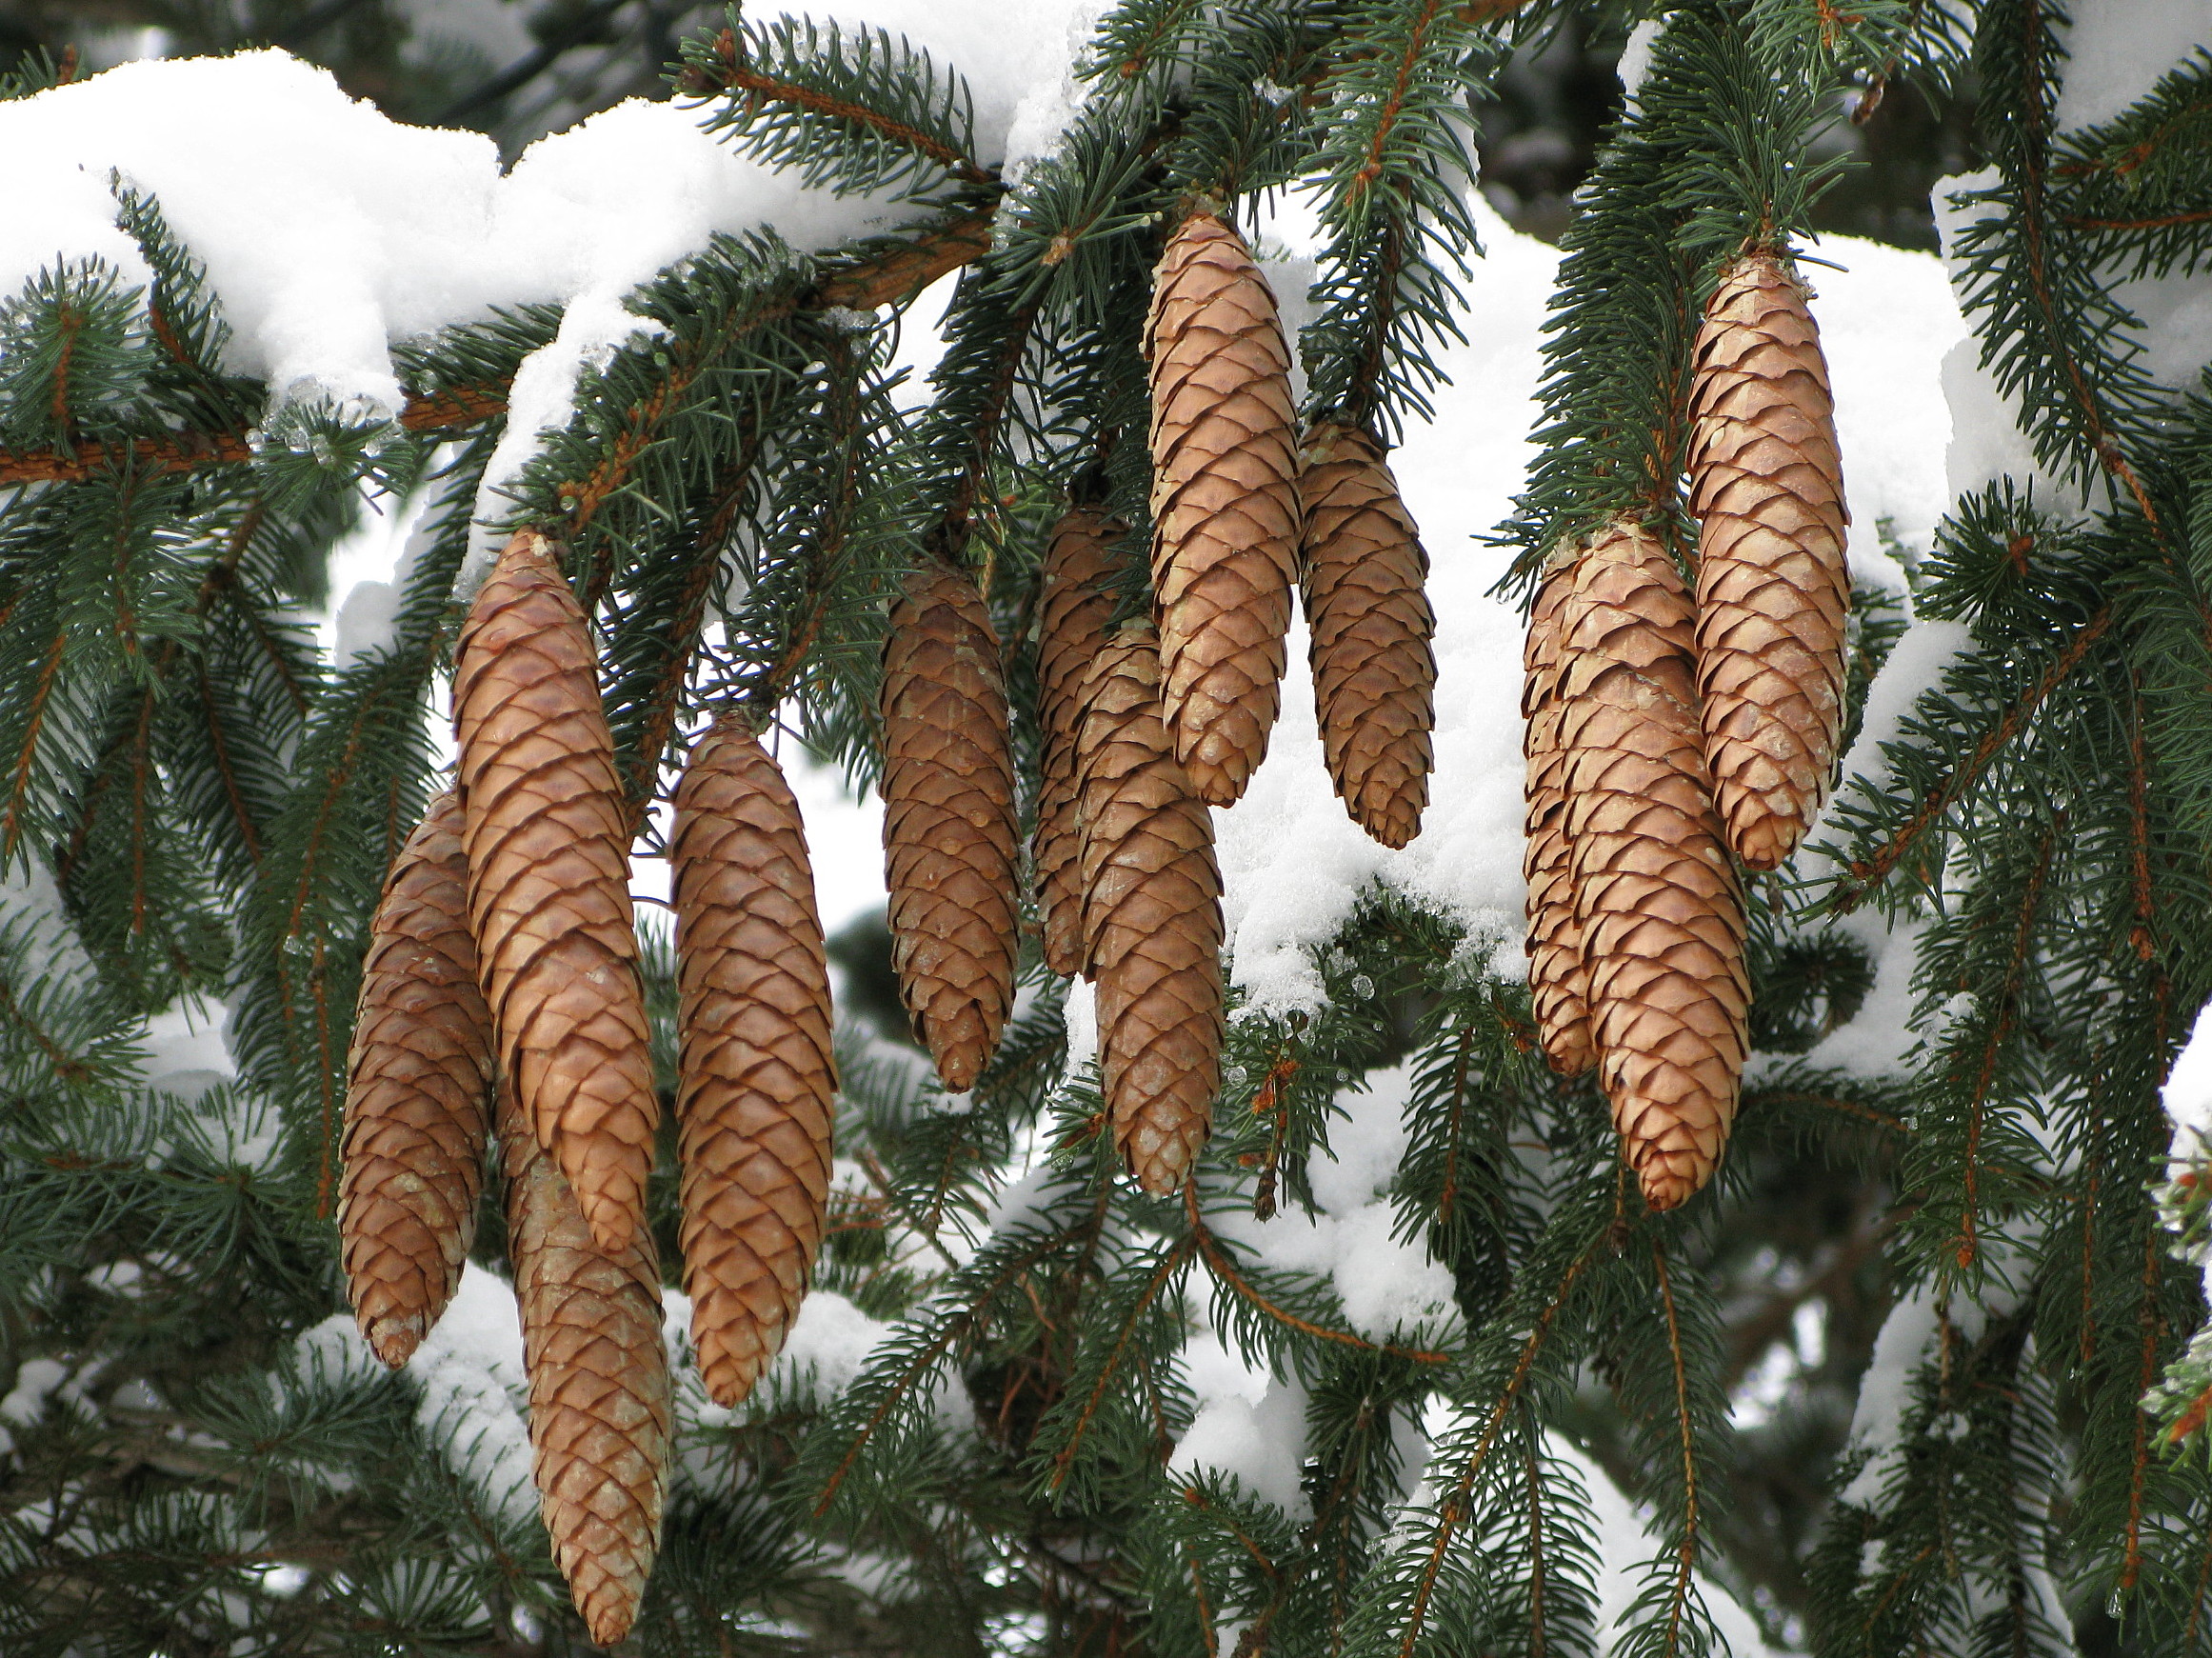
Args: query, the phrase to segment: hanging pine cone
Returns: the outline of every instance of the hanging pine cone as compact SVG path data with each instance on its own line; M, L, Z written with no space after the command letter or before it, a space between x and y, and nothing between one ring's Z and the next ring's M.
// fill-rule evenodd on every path
M402 1367L451 1298L473 1237L489 1125L490 1022L476 978L476 949L468 928L460 806L450 791L435 797L392 866L371 926L349 1061L338 1219L350 1298L363 1334L383 1363Z
M1697 643L1704 746L1730 847L1747 867L1775 869L1802 840L1821 807L1834 762L1843 709L1849 583L1845 555L1846 513L1829 384L1806 290L1769 253L1740 258L1724 275L1708 308L1695 345L1690 510L1700 519Z
M1079 833L1076 821L1076 740L1082 678L1103 639L1117 602L1110 582L1120 564L1113 549L1125 527L1090 507L1074 506L1061 518L1050 536L1042 572L1039 606L1038 713L1041 740L1040 783L1032 853L1035 889L1043 917L1045 961L1051 971L1068 977L1083 970Z
M678 1106L686 1289L693 1301L692 1334L707 1389L716 1403L732 1408L745 1398L780 1348L806 1290L822 1234L830 1175L834 1088L831 999L807 846L798 807L774 761L740 719L726 716L694 748L677 791L670 851L676 911L682 1039Z
M528 1122L504 1081L499 1090L499 1140L507 1181L509 1251L524 1339L535 1485L553 1552L593 1642L606 1647L625 1637L631 1625L658 1549L672 1411L658 1267L649 1230L639 1227L626 1248L612 1255L601 1250L554 1159L540 1149Z
M1618 521L1595 537L1577 564L1557 623L1563 656L1559 740L1565 752L1566 826L1601 1079L1628 1161L1652 1209L1675 1208L1702 1187L1716 1169L1734 1113L1746 1047L1747 989L1741 894L1711 800L1698 728L1690 602L1670 555L1633 522Z
M1588 989L1566 831L1565 752L1560 746L1562 647L1561 620L1575 578L1571 555L1563 552L1547 566L1531 612L1525 647L1522 709L1524 719L1526 936L1531 1001L1542 1049L1555 1072L1571 1077L1587 1071L1596 1061L1589 1025Z
M511 538L461 630L453 701L469 875L470 912L502 1068L514 1081L539 1144L554 1153L602 1247L618 1253L642 1220L658 1115L633 929L625 810L586 621L543 536L526 529Z
M957 1092L972 1088L995 1049L1011 1003L1017 947L1018 832L1006 697L995 634L975 583L965 573L934 565L911 575L890 614L883 674L885 844L893 960L906 1007L947 1088Z
M1203 800L1224 807L1237 801L1263 758L1277 713L1299 534L1296 444L1288 353L1272 293L1236 230L1203 211L1186 219L1171 236L1157 270L1145 347L1150 364L1153 542L1152 570L1163 672L1162 701L1178 759Z
M1341 426L1321 426L1307 435L1301 482L1304 515L1302 595L1310 633L1310 657L1318 720L1330 777L1353 819L1385 847L1402 848L1418 834L1431 764L1435 664L1430 645L1435 620L1425 590L1427 558L1379 447L1365 433Z
M1096 982L1104 1095L1118 1148L1142 1188L1164 1195L1180 1189L1210 1129L1223 1034L1221 881L1213 853L1211 816L1176 759L1161 715L1159 649L1152 628L1128 624L1095 656L1085 682L1079 749L1084 905L1088 970Z

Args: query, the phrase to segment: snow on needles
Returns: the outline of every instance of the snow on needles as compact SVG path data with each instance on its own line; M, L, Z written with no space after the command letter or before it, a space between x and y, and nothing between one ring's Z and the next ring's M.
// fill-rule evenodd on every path
M552 302L565 308L558 337L523 365L513 389L508 428L488 469L477 511L489 518L547 429L566 424L579 374L645 326L624 307L632 290L723 234L770 229L797 250L819 250L912 217L914 210L803 188L797 175L745 160L701 129L697 110L633 99L533 144L508 171L485 134L403 126L343 92L330 73L273 50L219 58L140 61L0 108L0 153L10 157L9 211L0 217L0 297L16 293L44 269L100 258L135 285L151 275L130 237L117 227L111 182L149 192L207 274L232 331L224 367L267 380L277 403L327 402L352 419L389 418L402 406L390 342L486 317L493 308ZM839 8L842 21L887 25L967 77L976 108L979 158L990 163L1049 146L1075 109L1071 45L1089 33L1096 0L1065 0L1005 10L946 7L922 0Z

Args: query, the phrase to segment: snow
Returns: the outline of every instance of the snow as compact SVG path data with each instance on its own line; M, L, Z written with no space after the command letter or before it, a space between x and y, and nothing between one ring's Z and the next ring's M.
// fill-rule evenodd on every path
M1251 1368L1214 1335L1206 1332L1190 1341L1181 1353L1186 1379L1198 1403L1197 1412L1167 1464L1168 1475L1188 1478L1205 1470L1234 1477L1245 1492L1276 1506L1296 1522L1311 1519L1311 1508L1303 1488L1306 1390L1297 1383Z
M2162 1100L2172 1125L2172 1153L2177 1159L2190 1155L2198 1142L2212 1143L2212 1008L2201 1012L2162 1089Z
M1593 1461L1561 1436L1545 1435L1546 1456L1572 1468L1586 1494L1588 1513L1596 1536L1598 1651L1614 1651L1612 1638L1621 1630L1627 1613L1647 1584L1654 1545L1635 1506ZM1755 1621L1725 1590L1700 1572L1695 1587L1725 1650L1737 1658L1781 1658L1762 1638Z
M2055 120L2062 130L2105 124L2143 96L2181 61L2212 42L2212 0L2070 0L2071 27L2064 37L2069 57L2063 77Z
M1624 90L1625 113L1632 116L1640 110L1639 93L1651 68L1657 42L1669 19L1663 17L1639 21L1631 30L1617 64L1617 72Z
M873 1349L895 1327L869 1317L846 1297L828 1290L813 1289L802 1303L782 1348L769 1368L769 1379L794 1384L821 1398L844 1390L860 1372Z
M405 1371L422 1389L416 1417L455 1475L483 1492L495 1510L511 1522L529 1522L536 1512L527 1413L528 1387L518 1305L510 1283L472 1264L466 1267L451 1303L410 1357Z
M216 58L136 62L0 108L0 152L10 156L10 210L0 218L0 295L60 262L103 258L135 285L150 279L144 258L116 224L110 178L153 193L173 230L203 264L233 332L224 367L269 380L277 403L326 402L352 420L388 419L403 402L389 343L484 317L492 307L553 301L566 309L557 337L523 363L512 392L509 424L487 471L477 514L490 519L547 430L566 424L578 377L645 326L623 304L634 288L724 234L770 228L796 250L825 249L912 216L907 208L804 189L797 177L742 158L703 130L692 109L632 99L532 145L508 171L484 134L404 126L345 94L328 72L273 49ZM930 0L878 0L847 17L902 30L965 74L975 96L979 160L1030 156L1055 139L1077 106L1070 45L1087 35L1100 7L1086 0L1001 10L943 7ZM481 533L463 590L488 568L490 541Z
M1345 1115L1331 1119L1327 1135L1336 1159L1317 1155L1308 1167L1318 1214L1308 1215L1291 1205L1265 1222L1241 1209L1219 1216L1214 1223L1219 1233L1254 1250L1268 1267L1328 1278L1353 1329L1379 1341L1415 1336L1432 1342L1457 1318L1453 1281L1447 1268L1428 1258L1425 1247L1392 1236L1397 1214L1388 1195L1407 1139L1403 1118L1410 1078L1406 1067L1370 1073L1365 1090L1343 1090L1334 1102Z

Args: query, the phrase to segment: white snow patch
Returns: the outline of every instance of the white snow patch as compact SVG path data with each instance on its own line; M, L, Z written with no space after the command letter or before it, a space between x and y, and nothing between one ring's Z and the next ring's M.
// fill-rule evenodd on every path
M1414 1334L1433 1340L1457 1318L1452 1275L1419 1244L1394 1237L1395 1209L1386 1193L1395 1179L1406 1138L1403 1117L1409 1079L1404 1067L1373 1074L1368 1090L1340 1092L1336 1102L1348 1115L1329 1122L1329 1142L1337 1157L1316 1156L1309 1165L1309 1180L1321 1213L1311 1215L1287 1208L1265 1222L1240 1210L1225 1214L1214 1222L1220 1233L1254 1249L1271 1268L1328 1277L1354 1329L1377 1340Z
M1640 90L1651 69L1657 41L1665 29L1668 19L1663 17L1643 20L1634 26L1623 49L1616 69L1624 90L1625 113L1632 116L1640 111Z
M893 1326L872 1319L843 1295L816 1288L802 1303L783 1348L770 1368L770 1375L809 1384L816 1396L826 1397L845 1389L859 1373L875 1347L892 1331Z
M466 1267L452 1301L409 1359L405 1371L423 1389L417 1419L441 1449L451 1472L479 1489L509 1521L526 1522L536 1514L528 1424L528 1383L518 1305L510 1283L471 1264Z
M2070 0L2071 26L2065 37L2068 59L2063 70L2056 117L2060 129L2073 129L2108 123L2146 94L2162 77L2202 48L2212 44L2212 0Z
M1279 1508L1295 1520L1310 1519L1311 1508L1303 1489L1306 1395L1303 1387L1249 1366L1212 1332L1195 1336L1181 1352L1186 1377L1199 1408L1168 1464L1168 1473L1188 1476L1205 1469L1234 1476L1246 1491Z

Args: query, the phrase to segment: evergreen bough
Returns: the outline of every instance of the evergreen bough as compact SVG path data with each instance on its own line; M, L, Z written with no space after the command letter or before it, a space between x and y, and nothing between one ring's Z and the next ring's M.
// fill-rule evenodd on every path
M1983 364L2017 403L2044 481L2005 479L1959 501L1916 576L1913 608L1970 638L1839 800L1826 843L1750 892L1755 1074L1715 1187L1664 1216L1635 1199L1597 1091L1543 1067L1524 990L1472 965L1456 927L1379 889L1318 960L1330 1001L1312 1017L1236 1020L1198 1182L1164 1200L1118 1177L1091 1073L1063 1082L1060 994L1040 965L980 1086L950 1102L876 1051L846 1054L839 1145L873 1186L837 1198L818 1280L898 1328L828 1397L773 1379L733 1422L691 1417L635 1650L665 1654L791 1648L1385 1657L1586 1651L1597 1635L1597 1534L1571 1440L1644 1505L1649 1562L1616 1651L1712 1651L1711 1581L1821 1654L2212 1651L2212 1490L2202 1452L2212 1355L2183 1353L2204 1308L2162 1223L2162 1082L2212 985L2212 390L2169 391L2145 368L2118 278L2199 273L2212 253L2212 59L2200 53L2103 126L2058 133L2063 16L2044 0L1696 0L1673 10L1564 244L1536 461L1506 538L1524 597L1554 546L1625 515L1682 549L1688 343L1729 258L1803 246L1840 88L1972 77L1990 175L1952 252ZM409 400L397 418L269 404L269 388L221 370L221 309L153 199L118 183L115 210L153 279L57 263L0 311L0 1305L11 1448L0 1470L0 1643L10 1654L489 1651L580 1643L533 1511L486 1488L467 1420L423 1421L413 1386L298 1338L342 1305L333 1215L345 1061L368 922L386 870L434 788L428 717L449 669L471 511L519 362L553 336L558 310L528 306L397 348ZM1392 436L1418 420L1480 263L1465 208L1468 109L1512 48L1589 6L1421 0L1130 0L1106 11L1082 67L1091 94L1054 154L1010 183L978 162L960 72L881 32L744 20L686 47L675 86L736 151L900 205L905 227L822 256L727 236L630 297L659 335L616 350L514 484L507 521L551 534L597 632L619 772L639 823L708 711L741 706L872 781L886 601L925 559L977 569L1003 639L1025 640L1046 536L1072 492L1146 536L1144 321L1160 236L1194 199L1242 211L1271 190L1310 197L1326 245L1303 350L1311 419ZM1339 1091L1401 1062L1412 1077L1397 1224L1451 1274L1459 1323L1385 1341L1354 1330L1325 1280L1267 1266L1225 1219L1306 1202ZM1203 1318L1305 1392L1305 1513L1225 1476L1163 1471L1193 1406L1177 1352ZM335 666L303 625L365 485L429 503L390 641ZM1879 1083L1793 1061L1863 1000L1871 977L1859 913L1918 936L1914 1061ZM1844 1452L1836 1408L1893 1299L1926 1332L1880 1462ZM1757 1430L1731 1424L1729 1388L1814 1293L1831 1312L1810 1407ZM223 1001L240 1075L190 1098L146 1084L145 1022L189 994ZM944 354L919 407L892 398L890 309L957 269ZM1858 594L1847 732L1901 623L1893 599ZM648 1208L673 1272L674 1169L664 1155ZM2201 1251L2202 1155L2165 1208ZM1032 1143L1052 1155L1012 1201L1001 1174ZM667 1049L673 970L661 949L649 995ZM1413 1490L1402 1428L1436 1436ZM503 1258L494 1192L477 1258Z

